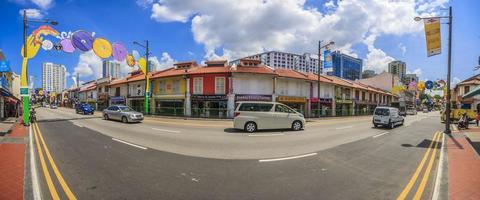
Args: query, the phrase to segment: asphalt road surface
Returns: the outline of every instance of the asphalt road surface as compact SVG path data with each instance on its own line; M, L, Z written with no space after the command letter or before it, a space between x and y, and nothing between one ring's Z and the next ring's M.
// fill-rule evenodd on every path
M322 120L307 123L305 130L296 132L283 130L266 131L250 134L232 129L231 121L215 121L164 119L149 119L142 123L130 124L104 120L97 115L80 115L69 109L49 109L39 108L37 112L38 123L32 126L36 161L42 199L152 199L385 199L410 198L430 199L433 189L439 145L441 134L435 134L443 129L437 112L406 117L405 125L392 129L372 128L371 117L358 117Z

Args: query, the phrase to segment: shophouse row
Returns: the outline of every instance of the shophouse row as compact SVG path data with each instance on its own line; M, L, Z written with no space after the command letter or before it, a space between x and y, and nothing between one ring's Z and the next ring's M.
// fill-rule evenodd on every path
M376 106L385 106L398 99L395 95L377 88L357 82L324 75L320 76L320 95L318 95L318 75L313 73L306 73L285 69L273 69L262 64L257 60L242 59L237 65L229 65L227 61L208 61L203 65L198 65L195 61L176 63L173 67L160 71L155 71L148 74L151 85L149 114L158 115L216 118L233 118L235 106L238 101L275 101L283 103L293 108L308 117L358 115L371 114ZM138 111L144 112L145 96L145 74L135 70L123 79L112 80L105 78L89 82L78 88L72 89L63 93L62 103L70 106L76 102L90 103L100 111L110 105L120 104L127 105Z

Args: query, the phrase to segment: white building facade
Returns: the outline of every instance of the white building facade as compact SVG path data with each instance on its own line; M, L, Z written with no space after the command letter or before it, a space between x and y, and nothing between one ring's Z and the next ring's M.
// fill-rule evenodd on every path
M109 77L112 78L117 79L121 78L121 71L120 63L116 61L108 60L104 60L102 64L102 77L105 78Z
M56 64L49 62L47 62L42 64L42 87L45 91L54 92L62 92L65 88L66 90L66 69L64 65Z
M296 71L309 73L307 72L313 72L317 73L318 69L318 59L311 57L311 54L307 53L302 55L291 53L275 51L266 52L254 55L248 56L241 59L249 59L260 60L261 64L269 66L275 69L279 68L295 70ZM240 59L230 62L230 64L239 64Z

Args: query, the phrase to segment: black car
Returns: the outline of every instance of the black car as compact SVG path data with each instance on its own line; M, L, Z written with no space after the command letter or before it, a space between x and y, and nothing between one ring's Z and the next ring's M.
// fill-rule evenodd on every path
M85 103L81 104L77 104L75 109L77 114L80 113L85 115L90 114L94 115L94 111L95 109L90 104L86 104Z

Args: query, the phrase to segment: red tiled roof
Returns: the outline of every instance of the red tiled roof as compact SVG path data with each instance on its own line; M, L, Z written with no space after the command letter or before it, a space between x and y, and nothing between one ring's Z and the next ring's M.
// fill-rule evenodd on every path
M219 73L228 73L230 72L230 68L229 66L223 67L225 66L212 66L210 67L195 67L191 68L188 70L188 74L196 74Z
M139 74L131 75L125 78L121 79L112 80L108 86L110 86L132 82L136 81L145 80L145 75L142 73ZM150 71L148 74L149 78L150 76L151 78L152 74Z
M262 65L258 65L260 66L238 66L235 68L231 68L230 71L234 73L247 73L264 74L269 74L274 75L276 74L274 70L272 68Z
M181 76L187 74L186 70L184 69L177 69L173 67L167 69L155 72L152 73L151 79L166 77L179 76Z
M275 73L280 77L292 78L303 79L308 79L308 75L297 71L286 69L275 69Z
M90 83L90 84L85 86L80 89L80 92L93 90L96 89L97 85L96 82L92 82L94 83Z

